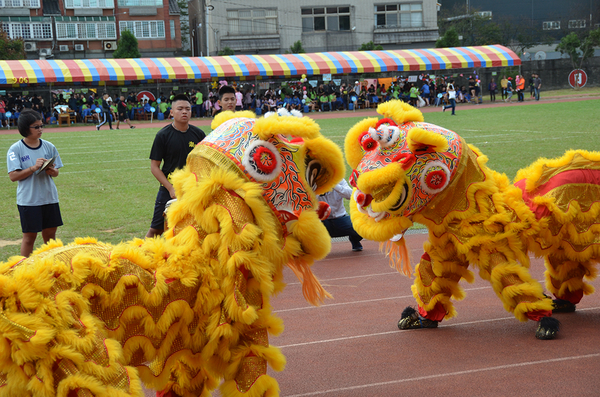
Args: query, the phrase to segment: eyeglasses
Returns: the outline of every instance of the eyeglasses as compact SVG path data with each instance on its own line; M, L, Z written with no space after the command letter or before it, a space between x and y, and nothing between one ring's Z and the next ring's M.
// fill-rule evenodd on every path
M45 128L44 127L44 125L39 125L35 126L30 126L30 128L35 129L37 130Z

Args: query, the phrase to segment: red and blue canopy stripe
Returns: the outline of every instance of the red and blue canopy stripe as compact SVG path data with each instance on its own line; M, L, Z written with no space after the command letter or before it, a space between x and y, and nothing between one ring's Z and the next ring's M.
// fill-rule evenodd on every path
M520 65L521 61L513 51L501 45L410 50L332 52L301 54L244 55L188 58L91 59L67 60L30 60L0 61L0 85L39 84L63 84L87 82L125 82L151 80L210 80L219 78L262 77L280 76L291 77L304 75L345 74L383 72L401 72L511 66Z

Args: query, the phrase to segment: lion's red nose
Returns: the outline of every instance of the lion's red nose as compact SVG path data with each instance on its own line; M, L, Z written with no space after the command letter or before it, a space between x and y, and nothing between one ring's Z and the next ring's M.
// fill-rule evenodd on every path
M359 192L356 196L356 201L359 206L364 207L368 206L371 202L373 198L370 194L366 194L362 192Z

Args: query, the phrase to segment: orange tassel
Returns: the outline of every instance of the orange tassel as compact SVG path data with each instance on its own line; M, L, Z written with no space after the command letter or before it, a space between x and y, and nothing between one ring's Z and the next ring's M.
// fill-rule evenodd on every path
M395 268L399 272L411 278L412 270L410 263L410 260L404 237L397 241L393 241L389 240L385 242L380 242L380 251L385 253L389 258L390 267Z
M286 264L291 269L302 284L302 291L305 298L308 302L315 306L319 306L323 303L325 298L333 298L322 286L311 270L310 265L304 258L295 258Z

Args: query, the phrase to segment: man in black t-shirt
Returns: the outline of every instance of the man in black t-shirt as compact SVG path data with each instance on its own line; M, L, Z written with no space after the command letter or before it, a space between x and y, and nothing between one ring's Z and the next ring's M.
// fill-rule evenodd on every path
M153 237L161 235L164 231L164 222L163 215L167 201L176 198L175 191L168 178L172 172L185 166L188 155L198 143L205 138L204 132L199 128L189 124L191 113L191 103L186 95L180 94L173 97L171 113L174 119L172 123L164 127L157 133L150 153L151 167L151 172L161 184L157 195L152 223L146 237ZM161 161L163 165L160 169Z
M121 122L125 122L129 125L130 129L135 129L136 127L132 125L131 125L128 114L128 107L126 101L125 103L125 98L122 94L117 101L116 103L117 111L117 118L116 129L118 130Z

